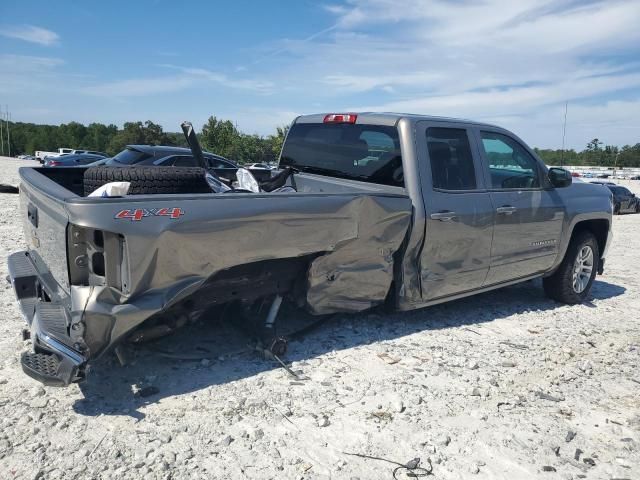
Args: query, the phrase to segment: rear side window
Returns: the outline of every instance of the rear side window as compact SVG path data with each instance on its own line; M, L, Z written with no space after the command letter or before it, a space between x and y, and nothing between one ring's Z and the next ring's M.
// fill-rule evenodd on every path
M307 124L301 123L292 125L285 142L280 161L280 166L291 166L306 172L381 184L396 186L404 186L401 153L397 128L392 126L353 124Z
M150 157L150 155L140 151L132 149L127 148L119 153L111 159L111 162L114 161L121 164L125 164L130 165L138 163Z
M230 163L220 159L213 157L206 157L207 161L210 166L210 168L219 169L231 168L235 168L234 165L230 164Z
M189 156L178 156L174 158L174 160L169 163L170 165L178 167L193 167L197 166L197 163L193 157Z
M614 194L623 196L624 195L629 195L631 192L627 189L625 187L613 186L609 186L610 189Z
M437 189L450 190L472 190L477 188L474 164L467 133L465 129L443 128L428 128L426 133L427 137L427 144L432 174L433 187Z

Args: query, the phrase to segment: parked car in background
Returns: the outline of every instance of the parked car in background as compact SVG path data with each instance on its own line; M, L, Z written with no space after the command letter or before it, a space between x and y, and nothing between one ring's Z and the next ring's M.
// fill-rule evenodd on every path
M102 157L108 157L107 153L97 151L83 150L79 150L75 149L70 152L70 154L89 154L98 155Z
M106 156L86 153L81 154L67 154L56 157L45 157L43 166L48 167L66 167L87 165L97 161L105 159Z
M259 169L270 170L273 168L267 164L263 163L251 163L253 164L246 165L245 168L250 169Z
M69 154L74 150L72 149L64 147L57 149L59 150L55 152L45 151L35 151L34 156L43 164L46 157L54 157Z
M614 208L614 214L629 213L640 213L640 199L633 193L625 187L617 185L606 185L613 194Z
M128 145L126 149L101 164L115 167L132 166L145 166L152 165L161 166L194 167L199 166L192 154L191 150L187 148L166 146L136 145ZM213 171L221 178L229 182L236 181L236 173L239 167L237 163L224 157L208 152L203 152L203 156L208 164L208 169ZM248 168L258 181L262 181L271 177L271 169L258 169Z

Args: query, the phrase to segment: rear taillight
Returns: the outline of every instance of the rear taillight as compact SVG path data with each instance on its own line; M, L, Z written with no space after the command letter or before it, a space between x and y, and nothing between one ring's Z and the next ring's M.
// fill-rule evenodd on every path
M357 114L349 113L343 113L337 114L327 114L324 118L324 123L346 123L355 124L357 118Z
M55 161L50 161L48 164L48 166L57 166L61 165L61 162Z

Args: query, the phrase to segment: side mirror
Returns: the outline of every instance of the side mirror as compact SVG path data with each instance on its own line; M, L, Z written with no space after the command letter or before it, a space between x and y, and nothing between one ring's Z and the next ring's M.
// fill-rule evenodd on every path
M554 188L562 188L570 186L572 183L572 176L570 172L562 168L550 168L548 172L548 177L551 184Z

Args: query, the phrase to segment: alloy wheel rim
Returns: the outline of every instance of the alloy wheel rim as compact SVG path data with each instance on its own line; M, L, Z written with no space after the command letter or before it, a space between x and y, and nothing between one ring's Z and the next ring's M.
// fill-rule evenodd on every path
M590 280L594 264L594 260L593 249L588 245L584 245L579 251L574 263L573 274L573 288L576 293L580 294L585 290Z

